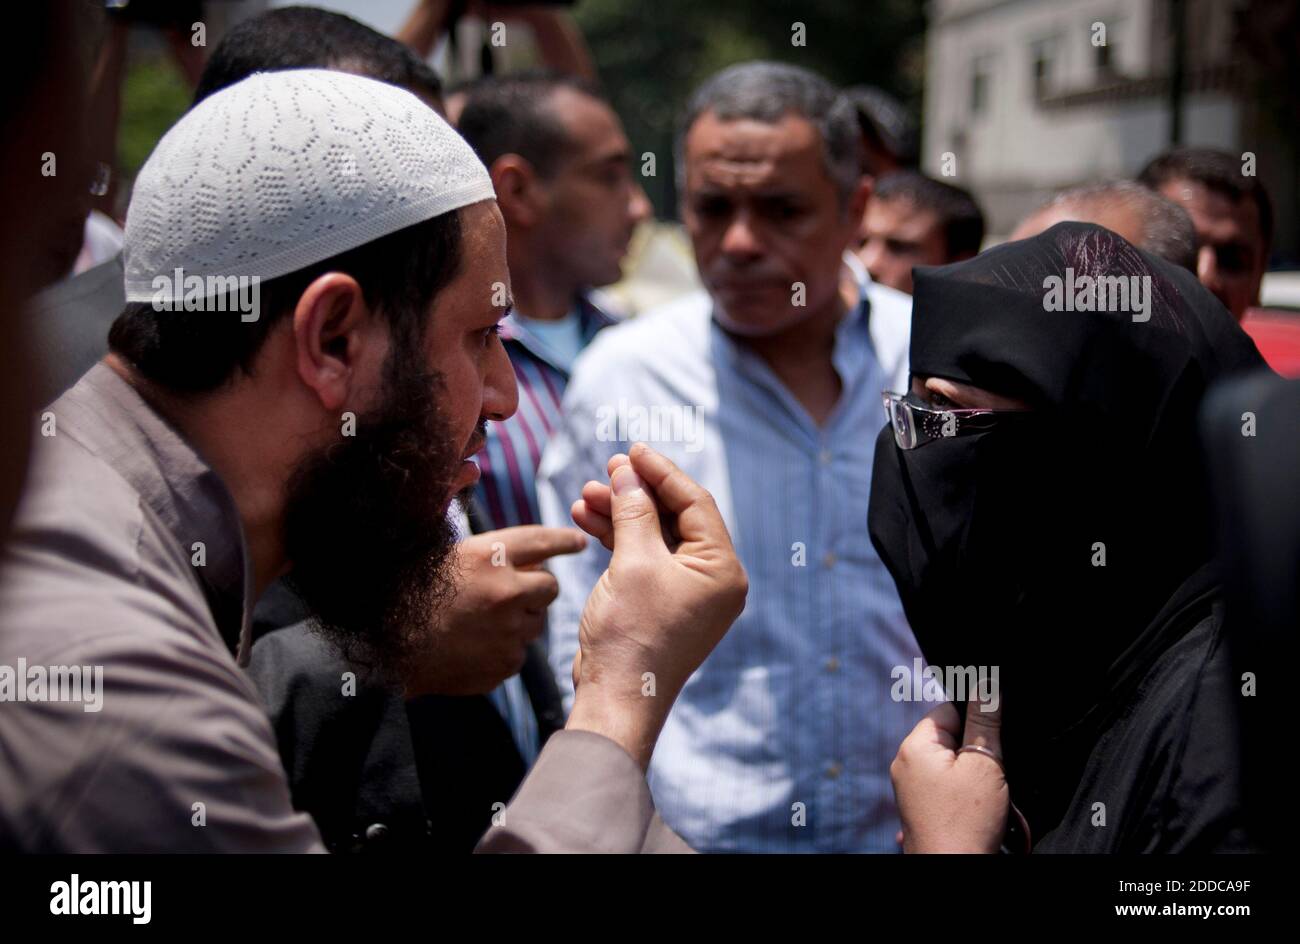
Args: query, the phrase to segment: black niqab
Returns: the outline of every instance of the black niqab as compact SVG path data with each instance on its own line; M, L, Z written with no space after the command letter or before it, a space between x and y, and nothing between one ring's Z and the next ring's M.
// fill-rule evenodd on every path
M1099 735L1157 658L1206 615L1214 595L1212 522L1196 427L1197 406L1211 381L1263 363L1253 344L1218 301L1185 270L1140 251L1112 232L1090 224L1063 223L1030 240L1004 244L963 263L916 270L910 366L914 375L948 378L1029 402L1035 416L1021 423L899 451L887 427L877 443L869 521L872 540L893 576L924 656L935 666L999 666L1004 748L1013 795L1038 835L1058 824ZM1048 310L1049 279L1077 280L1083 277L1136 277L1149 292L1145 312L1131 298L1126 310Z

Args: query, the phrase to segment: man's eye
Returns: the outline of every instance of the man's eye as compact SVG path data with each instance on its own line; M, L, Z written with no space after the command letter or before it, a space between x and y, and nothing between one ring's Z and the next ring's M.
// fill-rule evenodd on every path
M696 212L703 217L716 218L726 215L729 210L729 204L724 200L704 200L696 203Z
M768 214L773 218L780 220L788 220L793 219L799 216L803 213L802 207L791 204L773 204L768 209Z
M481 344L485 347L490 343L492 336L501 334L501 324L498 322L484 329L480 332L481 336Z
M1221 246L1217 251L1217 261L1218 267L1226 271L1245 271L1248 267L1246 259L1246 253L1241 246Z

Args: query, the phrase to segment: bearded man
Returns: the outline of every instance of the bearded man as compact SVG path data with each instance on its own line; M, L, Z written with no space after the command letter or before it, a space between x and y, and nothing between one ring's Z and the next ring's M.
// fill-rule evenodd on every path
M410 92L357 76L315 69L256 74L203 100L165 135L137 178L127 222L124 261L127 307L111 329L110 353L47 411L0 591L0 685L0 845L28 851L324 851L310 817L293 809L269 722L246 674L253 602L286 572L321 631L344 651L416 693L456 687L448 673L473 671L438 646L435 617L456 586L448 503L477 480L484 423L513 414L518 395L496 325L510 307L504 227L487 170L445 122ZM565 730L553 738L481 849L629 851L683 847L655 816L643 771L675 695L743 606L745 578L711 498L665 459L642 446L610 463L608 485L592 488L574 519L616 554L584 621L578 698ZM637 698L645 671L656 674L660 699ZM20 675L24 700L9 698L2 680ZM682 540L669 549L659 525L662 513ZM70 676L95 687L28 683Z

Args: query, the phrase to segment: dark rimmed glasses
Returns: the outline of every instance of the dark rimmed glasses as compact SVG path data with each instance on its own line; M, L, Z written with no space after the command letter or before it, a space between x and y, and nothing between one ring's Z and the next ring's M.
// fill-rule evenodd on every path
M1032 415L1028 410L998 410L971 408L937 408L925 403L915 395L882 391L883 404L897 445L902 450L912 450L937 439L967 435L995 428L1005 421Z

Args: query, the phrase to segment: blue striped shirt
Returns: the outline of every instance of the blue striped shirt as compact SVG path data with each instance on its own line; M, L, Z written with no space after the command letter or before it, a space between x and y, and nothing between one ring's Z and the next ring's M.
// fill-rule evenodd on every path
M570 366L518 320L509 314L501 323L501 338L512 363L518 386L518 410L508 420L488 422L485 447L475 458L482 474L474 495L476 510L488 530L540 522L535 489L535 477L545 445L561 421L562 399L568 382ZM590 342L596 333L615 322L583 296L579 296L576 309L584 345Z
M540 522L534 481L542 452L554 430L560 425L561 405L571 366L515 317L508 315L501 324L501 336L515 372L520 403L515 414L504 421L489 421L484 449L474 457L482 474L473 496L474 516L478 530L492 530ZM507 722L524 762L530 767L539 752L537 721L521 679L515 675L488 695ZM583 345L588 344L597 332L615 322L584 296L579 296L575 305Z
M665 821L699 851L896 851L897 816L888 771L898 745L929 706L891 700L892 670L919 655L892 581L869 541L866 524L874 444L884 421L879 391L905 384L909 297L867 282L859 305L838 325L833 356L843 395L821 428L764 362L714 323L708 298L701 293L602 333L579 358L566 395L564 427L551 439L537 484L545 522L559 524L586 479L603 479L607 458L640 438L669 456L715 496L750 578L746 611L682 691L659 739L650 770L652 792ZM584 553L552 562L562 593L549 612L551 663L561 690L573 698L570 674L582 606L609 557L595 541Z

